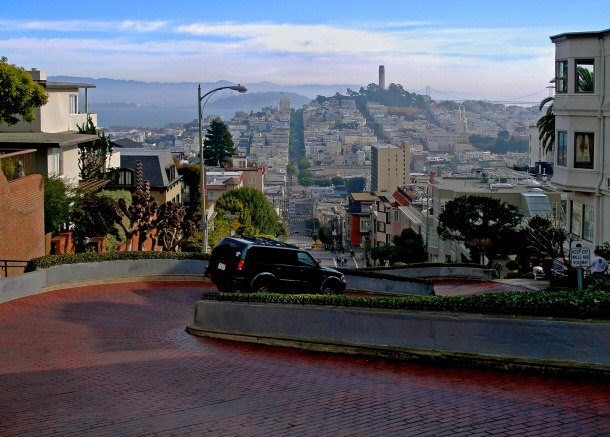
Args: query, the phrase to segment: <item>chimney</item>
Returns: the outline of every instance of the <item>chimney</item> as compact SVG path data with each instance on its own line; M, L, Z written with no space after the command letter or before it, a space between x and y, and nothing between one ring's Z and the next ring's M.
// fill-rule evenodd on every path
M33 68L27 72L32 76L32 80L39 82L45 82L47 81L47 77L46 72L38 70L37 68Z

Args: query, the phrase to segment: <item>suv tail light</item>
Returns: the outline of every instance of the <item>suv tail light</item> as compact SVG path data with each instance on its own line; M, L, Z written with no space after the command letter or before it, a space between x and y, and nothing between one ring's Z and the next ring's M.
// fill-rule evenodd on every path
M244 260L240 260L238 263L237 268L237 270L243 270L245 264Z

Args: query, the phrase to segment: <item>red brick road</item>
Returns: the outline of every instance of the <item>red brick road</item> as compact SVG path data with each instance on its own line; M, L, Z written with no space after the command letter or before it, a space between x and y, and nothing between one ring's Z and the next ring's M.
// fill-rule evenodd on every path
M192 322L194 306L203 289L213 291L211 284L158 282L91 286L31 296L0 305L0 435L115 436L127 435L292 436L593 436L610 435L610 383L461 369L443 369L407 363L258 346L194 337L183 331Z

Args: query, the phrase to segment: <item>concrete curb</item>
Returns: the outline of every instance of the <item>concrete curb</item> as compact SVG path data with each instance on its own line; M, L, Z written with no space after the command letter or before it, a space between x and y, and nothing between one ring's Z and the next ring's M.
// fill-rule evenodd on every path
M206 301L199 301L196 305L194 323L186 328L191 334L250 342L332 352L353 353L403 359L414 359L439 362L445 361L505 369L528 369L543 373L593 374L610 378L610 323L486 316L351 308Z

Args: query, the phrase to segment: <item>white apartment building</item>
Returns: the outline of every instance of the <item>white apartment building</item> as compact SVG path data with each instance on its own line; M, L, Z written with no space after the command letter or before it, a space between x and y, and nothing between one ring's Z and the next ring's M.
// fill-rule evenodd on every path
M583 246L592 248L610 239L610 92L608 88L610 73L610 29L597 32L566 33L552 36L551 40L555 45L555 83L556 91L554 104L555 124L555 165L552 183L567 194L567 230L579 237Z

